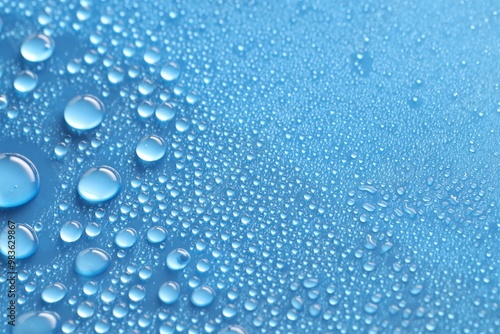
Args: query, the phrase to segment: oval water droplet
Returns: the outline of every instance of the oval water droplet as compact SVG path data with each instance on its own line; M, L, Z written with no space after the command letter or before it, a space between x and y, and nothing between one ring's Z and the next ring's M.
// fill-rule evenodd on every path
M22 71L18 73L13 83L14 88L20 93L28 93L32 91L36 88L38 82L38 78L36 74L28 70L26 71Z
M161 77L165 80L169 82L174 81L178 79L180 75L180 69L179 65L173 62L170 62L162 67L160 73Z
M149 242L154 244L163 242L166 238L167 234L166 229L161 226L154 226L150 228L149 228L147 232L147 239Z
M215 294L214 290L210 287L205 285L203 285L194 289L191 295L191 301L195 306L200 307L205 307L211 304L215 298Z
M27 158L19 154L13 153L0 153L0 208L10 208L19 206L28 202L36 196L39 190L40 182L38 171L32 162Z
M157 119L161 122L165 122L169 121L173 119L175 115L175 110L172 104L167 102L157 107L155 111L155 115Z
M83 233L83 226L77 221L69 221L62 225L62 226L60 230L60 236L63 241L68 243L72 243L78 241Z
M89 248L82 251L76 256L75 265L75 271L82 276L89 277L98 275L102 273L110 266L111 262L111 258L109 254L103 250L99 248Z
M180 132L184 132L188 130L189 128L189 123L187 119L181 119L177 120L175 125L176 129Z
M137 241L137 232L132 228L125 228L117 233L114 241L117 246L121 248L129 248L133 246Z
M15 255L16 259L23 259L27 258L31 256L38 250L39 244L38 237L34 229L30 226L26 224L22 223L16 223L9 222L6 227L4 227L0 233L0 252L5 256L13 255L12 250L9 246L9 235L15 235Z
M103 103L96 97L92 95L86 94L77 96L70 100L66 106L64 112L64 118L67 124L74 130L84 131L93 129L100 125L104 119L105 115Z
M134 302L136 302L140 301L144 299L146 295L146 289L141 285L136 285L130 289L128 295L130 300Z
M121 188L121 179L117 171L108 166L102 166L98 167L93 167L81 176L77 188L78 192L82 199L90 203L99 203L110 200L118 194Z
M167 257L166 262L167 265L169 269L174 270L180 270L186 267L190 260L190 255L188 251L184 249L180 248L177 248L170 252Z
M59 333L60 323L60 316L56 312L48 311L34 311L21 314L17 320L16 326L12 327L12 334L54 334Z
M59 283L55 283L44 288L41 295L43 301L47 303L55 303L61 301L65 296L67 292L66 288L63 284Z
M46 60L51 57L54 51L55 44L52 38L43 34L39 33L30 36L25 39L22 44L20 50L23 57L27 60L31 62L41 62Z
M136 153L139 158L144 162L155 162L163 158L166 152L166 145L164 140L160 137L155 135L150 135L152 136L147 136L141 139L138 144L136 148Z
M171 282L166 282L162 284L159 290L158 295L161 301L166 304L171 304L175 303L178 299L180 295L180 286L175 282L169 281Z

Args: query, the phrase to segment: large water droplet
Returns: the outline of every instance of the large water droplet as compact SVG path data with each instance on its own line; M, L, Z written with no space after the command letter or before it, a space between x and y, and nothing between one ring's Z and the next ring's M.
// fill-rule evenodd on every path
M215 298L215 294L214 290L210 287L205 285L203 285L194 289L191 295L191 301L195 306L200 307L205 307L211 304Z
M81 198L90 203L100 203L111 199L117 195L121 188L121 179L117 171L108 166L101 166L99 167L94 167L90 169L84 174L80 178L77 189Z
M30 92L36 88L38 82L38 78L36 74L28 70L26 71L22 71L18 73L13 83L15 89L20 93L26 93Z
M59 333L60 321L60 317L57 313L50 311L34 311L25 313L19 316L16 326L12 327L12 334L54 334Z
M76 256L75 265L75 271L79 274L83 276L89 277L98 275L104 272L108 268L111 263L111 258L109 254L103 250L98 248L89 248L82 251Z
M170 281L172 282L166 282L162 284L159 290L158 295L161 301L166 304L171 304L175 303L178 299L180 295L180 289L179 285L175 282Z
M43 34L39 33L30 36L26 38L23 42L21 46L21 53L24 58L29 61L34 62L40 62L46 60L51 57L54 51L55 44L52 38Z
M35 197L39 190L39 175L37 169L30 160L20 154L12 153L0 153L0 208L9 208L19 206L26 203Z
M132 228L125 228L117 233L114 241L117 246L121 248L129 248L133 246L137 241L137 235L136 231Z
M179 65L173 62L170 62L162 67L161 70L160 74L163 79L170 82L178 79L180 75L180 69Z
M188 251L184 249L180 248L177 248L170 252L167 257L166 262L167 265L169 269L174 270L180 270L186 267L190 260L190 255Z
M59 283L55 283L44 288L41 295L43 301L47 303L54 303L58 302L64 298L66 294L67 290L65 286L63 284Z
M70 100L66 106L64 112L64 118L66 122L72 129L84 131L93 129L100 125L104 119L105 114L103 103L95 96L86 94L77 96Z
M68 243L76 242L76 241L80 239L80 238L83 233L83 228L81 224L77 221L68 221L61 227L60 232L60 236L62 240Z
M16 259L24 259L29 257L33 255L38 249L39 243L37 235L33 228L27 224L21 223L16 224L12 222L9 222L6 227L4 227L0 233L0 252L5 256L14 255L12 253L13 249L9 246L9 235L15 235L15 254Z
M136 148L136 153L139 158L144 162L155 162L161 159L165 155L166 151L166 145L164 140L160 137L155 135L150 135L152 136L147 136L141 139L138 144Z
M165 122L169 121L174 118L175 114L175 110L172 104L167 102L157 107L155 111L155 115L157 119L161 122Z

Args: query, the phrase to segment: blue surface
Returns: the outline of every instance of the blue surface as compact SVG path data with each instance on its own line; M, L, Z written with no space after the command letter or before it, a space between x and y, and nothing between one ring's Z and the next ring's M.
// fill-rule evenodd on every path
M0 210L2 230L9 220L28 225L37 233L38 247L27 259L17 259L17 330L7 325L8 260L1 258L0 303L3 314L0 333L95 333L500 333L499 181L500 177L500 7L497 1L230 1L118 1L80 0L32 2L0 0L0 153L20 153L35 165L41 181L37 197L19 207ZM93 184L108 201L91 204L76 191L80 179L89 169L108 165L120 175L117 195L101 183ZM78 131L66 123L63 113L73 98L89 94L101 100L105 115L78 114L78 122L91 122ZM38 54L21 52L35 33L45 35L50 43L31 46L44 49ZM31 71L38 79L27 86L13 83L22 71ZM154 135L162 147L139 148L142 139ZM102 254L98 262L77 254ZM174 253L182 248L189 255Z

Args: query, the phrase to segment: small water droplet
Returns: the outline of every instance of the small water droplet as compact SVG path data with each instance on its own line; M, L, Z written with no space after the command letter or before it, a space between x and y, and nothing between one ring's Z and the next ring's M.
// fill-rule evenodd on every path
M32 91L36 88L38 82L38 78L36 74L28 70L26 71L22 71L18 73L13 83L14 88L20 93L28 93Z
M62 225L62 226L60 230L60 236L63 241L68 243L72 243L78 241L83 233L83 228L81 224L77 221L69 221Z
M66 287L63 284L59 283L55 283L44 288L41 295L43 301L47 303L54 303L58 302L63 299L66 295L67 291Z
M121 248L129 248L133 246L137 241L137 232L132 228L125 228L118 232L115 237L114 241L117 246Z

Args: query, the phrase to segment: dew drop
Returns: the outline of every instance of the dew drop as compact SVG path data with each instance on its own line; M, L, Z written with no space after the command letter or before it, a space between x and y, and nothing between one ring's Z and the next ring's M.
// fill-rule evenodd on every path
M155 135L150 135L152 136L147 136L141 139L138 144L136 148L136 153L139 158L144 162L155 162L163 158L166 152L166 145L164 140L160 137Z
M205 307L211 304L215 298L215 294L214 290L210 287L205 285L203 285L194 289L191 295L191 301L195 306L200 307Z
M171 304L175 303L178 299L180 295L180 288L178 284L178 283L170 281L171 282L166 282L162 284L159 290L158 295L161 301L166 304Z
M184 249L181 248L177 248L170 252L167 257L166 262L168 268L172 270L180 270L186 267L190 260L190 255L188 251Z
M41 295L42 300L47 303L55 303L60 301L66 296L67 290L65 286L63 284L59 283L55 283L44 288Z
M17 92L22 93L28 93L32 91L36 88L38 82L38 78L36 74L28 70L26 71L21 71L21 72L17 74L16 78L14 80L13 85Z
M62 226L60 230L60 237L64 242L71 243L78 241L83 233L83 228L81 224L77 221L69 221L62 225Z
M39 190L40 183L38 171L32 162L27 158L19 154L13 153L0 153L0 208L10 208L19 206L28 202L36 196Z
M111 259L110 255L103 250L99 248L89 248L82 251L76 256L75 265L75 271L82 276L89 277L98 275L102 273L109 267L111 263Z
M27 60L31 62L41 62L46 60L51 57L54 51L55 44L52 38L43 34L39 33L30 36L26 38L23 42L21 46L21 53L23 57Z
M50 311L33 311L31 312L25 313L20 316L19 317L16 324L12 329L12 334L54 334L59 333L60 321L60 317L57 313Z
M125 228L117 233L115 237L114 241L117 246L121 248L129 248L133 246L137 241L137 232L132 228Z
M64 112L64 118L67 124L73 129L82 131L94 129L101 124L105 116L103 103L95 96L86 94L77 96L70 100L66 106Z
M179 65L173 62L170 62L162 67L160 73L161 77L165 80L169 82L174 81L178 79L180 75L180 69Z
M121 179L117 171L108 166L92 167L81 176L77 188L78 192L82 199L90 203L100 203L111 199L117 195L121 188Z
M0 252L5 256L9 256L9 234L13 234L11 231L15 230L16 243L15 244L15 253L16 259L23 259L27 258L31 256L38 250L39 244L38 237L34 229L30 226L26 224L22 223L15 224L15 228L13 223L9 223L6 227L4 227L0 233Z

